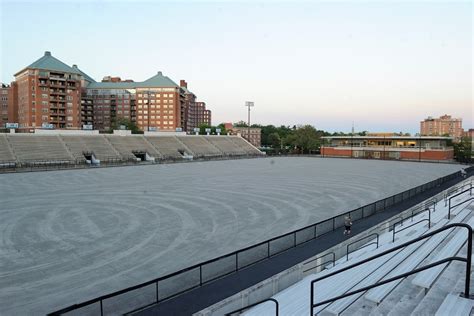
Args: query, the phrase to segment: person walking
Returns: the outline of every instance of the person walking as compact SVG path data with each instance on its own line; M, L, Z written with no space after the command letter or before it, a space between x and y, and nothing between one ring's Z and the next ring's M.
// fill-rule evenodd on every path
M352 220L350 215L349 215L345 217L344 223L345 229L343 234L346 235L350 235L351 233Z
M467 174L466 170L463 168L461 170L461 176L464 178L466 178Z

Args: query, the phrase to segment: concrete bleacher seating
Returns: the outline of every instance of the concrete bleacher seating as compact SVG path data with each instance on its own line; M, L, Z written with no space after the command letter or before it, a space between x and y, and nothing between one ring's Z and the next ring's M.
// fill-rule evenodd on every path
M196 136L177 136L177 139L193 152L194 156L197 157L222 156L223 154L218 148L208 141L206 139L204 136L194 135Z
M143 136L126 136L110 135L105 136L112 145L123 158L128 159L136 159L134 152L146 152L149 156L157 158L161 158L162 156L157 150L157 149L150 144Z
M15 156L10 148L7 140L6 135L1 135L0 133L0 163L13 162L16 160Z
M170 159L182 158L184 153L191 155L192 153L188 148L178 141L176 137L172 136L145 136L146 140L155 147L157 151L161 154L164 159Z
M21 163L41 163L65 161L72 163L85 163L87 155L93 155L94 159L106 163L131 161L135 162L144 160L151 161L200 158L207 158L237 156L249 156L262 155L262 153L246 141L236 136L198 136L194 135L184 136L165 136L121 135L89 135L55 134L51 135L29 134L2 134L0 138L0 161L4 164Z
M24 163L31 162L61 162L72 161L74 160L64 145L57 136L50 136L28 135L15 134L6 136L10 144L16 157L18 162Z
M242 150L246 153L250 155L261 155L262 153L256 148L240 136L229 136L229 138L238 148Z
M84 152L93 153L96 158L102 161L105 161L109 159L123 159L106 139L103 135L91 136L67 136L63 135L60 136L68 148L75 158L82 159L84 158Z
M440 265L404 279L400 279L326 304L315 308L315 315L419 315L429 308L431 312L426 314L447 315L470 315L474 301L459 297L459 287L452 284L442 291L438 288L445 286L446 281L441 275L458 262ZM398 250L315 283L315 302L320 302L379 282L451 256L466 256L458 253L466 249L466 228L451 228ZM362 248L354 252L348 261L344 258L339 259L334 266L315 274L310 275L272 297L280 303L280 315L307 315L309 311L310 284L312 280L357 262L452 223L466 223L472 227L474 226L474 205L472 201L452 209L453 218L447 219L447 207L440 204L431 215L432 227L428 228L427 223L414 225L403 232L393 243L391 231L380 235L380 245L378 249ZM274 315L276 306L265 302L247 311L243 315ZM427 217L427 212L415 216L414 220L403 224L408 225ZM465 201L471 197L468 191L454 200ZM448 279L453 279L453 282L465 281L454 278L450 275ZM431 292L436 293L430 296Z
M206 139L216 147L223 153L226 155L230 156L237 155L246 155L248 151L246 151L231 140L230 137L212 136L207 136Z

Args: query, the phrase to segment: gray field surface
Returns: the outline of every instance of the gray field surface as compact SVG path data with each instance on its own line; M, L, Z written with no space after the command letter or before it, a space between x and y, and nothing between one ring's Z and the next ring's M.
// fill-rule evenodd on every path
M460 170L458 165L388 161L304 158L267 158L163 165L9 174L0 174L0 315L38 315L140 283L330 217Z

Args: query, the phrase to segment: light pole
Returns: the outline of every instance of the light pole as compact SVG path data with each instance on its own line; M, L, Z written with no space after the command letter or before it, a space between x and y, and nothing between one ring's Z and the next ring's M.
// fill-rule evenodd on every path
M246 101L245 104L246 107L248 107L248 130L247 139L250 143L250 108L254 106L254 102L248 101Z

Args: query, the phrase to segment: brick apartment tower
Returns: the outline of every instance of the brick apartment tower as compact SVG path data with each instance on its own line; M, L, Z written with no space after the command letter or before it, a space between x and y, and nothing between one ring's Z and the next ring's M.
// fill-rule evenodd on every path
M462 118L453 118L449 115L445 115L438 118L433 118L429 117L423 121L420 122L420 134L424 136L441 136L448 135L455 138L457 140L461 138L463 134L462 122Z
M55 129L79 129L81 126L80 114L81 108L81 74L75 69L69 66L52 56L50 52L46 51L44 56L15 74L15 80L13 84L16 86L17 95L14 102L18 107L18 121L20 129L29 130L40 128L45 124L52 124Z
M83 94L83 103L92 101L94 116L94 129L105 130L112 128L113 123L120 118L124 118L136 123L139 128L144 131L150 130L169 131L174 131L178 128L182 128L181 115L182 111L181 107L184 102L184 93L177 84L160 72L156 75L142 82L135 82L131 80L126 80L122 81L119 77L106 77L100 82L89 82Z
M16 89L14 83L13 85L1 84L0 91L0 129L5 128L5 123L13 123L17 122L17 110L14 102Z
M184 92L184 101L182 107L182 112L183 114L181 118L184 129L186 131L192 132L193 131L193 127L190 123L189 110L193 107L195 102L196 102L196 95L190 91L188 89L187 82L184 80L180 80L180 87Z

